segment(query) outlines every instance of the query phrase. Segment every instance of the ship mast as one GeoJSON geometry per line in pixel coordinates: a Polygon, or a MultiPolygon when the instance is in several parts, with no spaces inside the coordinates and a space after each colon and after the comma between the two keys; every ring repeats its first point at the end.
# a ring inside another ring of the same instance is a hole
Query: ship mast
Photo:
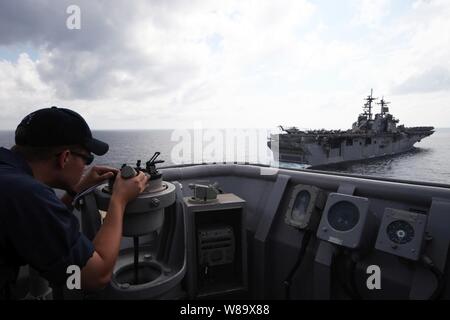
{"type": "Polygon", "coordinates": [[[371,94],[364,100],[368,101],[364,104],[363,111],[364,109],[364,114],[368,116],[368,120],[372,120],[372,103],[379,98],[373,98],[373,89],[371,89],[371,94]]]}
{"type": "Polygon", "coordinates": [[[390,104],[390,102],[386,102],[383,97],[380,101],[380,103],[376,103],[381,106],[381,114],[384,115],[389,112],[389,108],[386,106],[390,104]]]}

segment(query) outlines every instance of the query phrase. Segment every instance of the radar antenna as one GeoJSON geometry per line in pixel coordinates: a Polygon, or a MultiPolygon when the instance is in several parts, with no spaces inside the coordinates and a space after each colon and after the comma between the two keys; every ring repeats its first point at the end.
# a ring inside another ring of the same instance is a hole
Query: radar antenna
{"type": "Polygon", "coordinates": [[[381,106],[381,114],[384,115],[389,112],[389,108],[387,106],[392,102],[389,102],[385,101],[384,97],[384,95],[382,99],[381,99],[379,103],[376,103],[381,106]]]}

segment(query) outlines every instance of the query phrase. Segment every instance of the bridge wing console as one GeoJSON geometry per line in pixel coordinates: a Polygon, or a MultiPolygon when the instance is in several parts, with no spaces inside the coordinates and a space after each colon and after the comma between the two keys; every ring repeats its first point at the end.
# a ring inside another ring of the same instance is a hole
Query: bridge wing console
{"type": "Polygon", "coordinates": [[[373,215],[369,210],[369,199],[367,198],[335,193],[331,193],[328,197],[319,227],[316,234],[318,238],[338,245],[352,249],[356,249],[366,244],[369,239],[368,234],[369,228],[373,227],[373,215]]]}
{"type": "Polygon", "coordinates": [[[425,235],[425,231],[427,220],[427,215],[396,209],[386,208],[382,218],[381,224],[379,230],[375,247],[378,250],[382,251],[404,258],[415,261],[419,260],[423,250],[425,235]]]}

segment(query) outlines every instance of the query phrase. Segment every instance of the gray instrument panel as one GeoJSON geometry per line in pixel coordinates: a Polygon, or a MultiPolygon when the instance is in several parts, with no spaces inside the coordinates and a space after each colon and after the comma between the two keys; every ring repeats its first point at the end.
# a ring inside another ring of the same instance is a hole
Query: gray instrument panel
{"type": "Polygon", "coordinates": [[[427,216],[423,214],[415,213],[407,211],[389,208],[386,208],[381,222],[375,247],[376,249],[395,255],[415,261],[419,260],[422,249],[425,236],[425,231],[427,220],[427,216]]]}
{"type": "Polygon", "coordinates": [[[369,212],[369,199],[344,194],[330,193],[328,197],[319,227],[316,234],[318,238],[335,244],[353,249],[359,248],[364,244],[367,237],[364,232],[368,230],[373,215],[369,212]]]}

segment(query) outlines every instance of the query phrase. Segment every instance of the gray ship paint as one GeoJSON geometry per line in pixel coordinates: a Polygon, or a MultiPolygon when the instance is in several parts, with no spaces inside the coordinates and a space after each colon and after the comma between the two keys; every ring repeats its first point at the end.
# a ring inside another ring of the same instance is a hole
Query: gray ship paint
{"type": "Polygon", "coordinates": [[[372,93],[367,97],[363,109],[363,113],[358,116],[358,120],[353,124],[352,128],[346,131],[336,130],[323,130],[301,131],[295,127],[287,129],[280,127],[285,133],[279,134],[272,134],[267,144],[273,150],[275,158],[282,162],[291,162],[307,164],[314,166],[326,165],[374,158],[402,153],[412,149],[415,143],[434,133],[434,127],[414,127],[408,128],[403,125],[397,126],[399,120],[389,113],[388,103],[383,99],[378,103],[381,107],[380,113],[372,114],[373,103],[376,99],[372,93]]]}

